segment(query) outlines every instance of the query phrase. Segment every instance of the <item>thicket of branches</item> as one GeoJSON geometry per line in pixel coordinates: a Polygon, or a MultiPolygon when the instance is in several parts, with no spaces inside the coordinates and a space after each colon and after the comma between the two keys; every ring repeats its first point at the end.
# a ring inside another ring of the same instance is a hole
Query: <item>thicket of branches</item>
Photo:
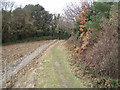
{"type": "MultiPolygon", "coordinates": [[[[94,87],[118,87],[118,82],[117,82],[119,75],[118,65],[119,61],[118,54],[118,42],[119,44],[118,35],[118,30],[119,26],[118,19],[118,12],[119,14],[118,8],[118,4],[120,4],[120,3],[114,2],[92,2],[94,3],[86,2],[80,2],[80,4],[72,4],[67,7],[64,14],[67,21],[73,25],[73,27],[69,27],[72,29],[69,29],[71,33],[71,38],[68,40],[74,44],[75,54],[78,58],[76,60],[72,61],[77,67],[81,67],[81,63],[84,64],[87,69],[91,70],[84,73],[94,73],[94,75],[90,77],[92,78],[100,78],[100,76],[106,79],[102,80],[104,79],[98,79],[94,87]],[[106,78],[104,77],[108,77],[116,79],[116,81],[106,78]],[[99,77],[96,76],[99,75],[99,77]]],[[[78,78],[80,76],[78,72],[77,73],[78,78]]]]}

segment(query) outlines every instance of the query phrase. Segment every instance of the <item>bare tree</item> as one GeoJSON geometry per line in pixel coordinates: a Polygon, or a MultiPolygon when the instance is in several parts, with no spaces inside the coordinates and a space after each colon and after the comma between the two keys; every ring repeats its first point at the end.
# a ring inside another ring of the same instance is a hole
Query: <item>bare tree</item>
{"type": "Polygon", "coordinates": [[[12,11],[14,7],[15,3],[16,2],[10,2],[9,6],[10,4],[9,8],[10,6],[10,11],[12,11]]]}
{"type": "Polygon", "coordinates": [[[63,30],[66,32],[70,34],[72,34],[73,31],[72,31],[74,27],[74,24],[66,19],[65,17],[61,16],[60,17],[57,23],[57,29],[60,30],[58,29],[63,30]]]}
{"type": "MultiPolygon", "coordinates": [[[[63,13],[64,17],[66,17],[69,21],[73,22],[77,19],[75,19],[77,15],[78,16],[81,14],[79,13],[83,11],[82,8],[82,4],[84,3],[85,5],[86,1],[90,6],[92,4],[92,0],[87,1],[89,0],[78,0],[78,2],[75,2],[68,5],[67,6],[64,10],[64,15],[63,13]]],[[[86,4],[86,6],[87,6],[87,5],[86,4]]]]}
{"type": "Polygon", "coordinates": [[[12,11],[14,7],[15,3],[16,2],[12,2],[7,0],[1,0],[0,3],[0,5],[1,9],[5,10],[9,10],[12,11]]]}
{"type": "Polygon", "coordinates": [[[78,2],[70,3],[69,6],[68,4],[64,10],[64,12],[61,18],[59,19],[58,26],[59,27],[63,28],[64,27],[67,32],[71,34],[73,33],[73,28],[74,30],[76,20],[80,20],[76,18],[78,18],[83,15],[81,15],[82,13],[83,12],[84,12],[83,6],[86,6],[86,8],[90,6],[92,4],[92,0],[87,1],[89,0],[78,0],[78,2]]]}
{"type": "Polygon", "coordinates": [[[81,11],[80,5],[79,5],[76,3],[71,3],[70,5],[66,5],[68,6],[64,9],[64,13],[65,17],[71,21],[74,21],[76,16],[80,15],[79,14],[79,11],[81,11]]]}

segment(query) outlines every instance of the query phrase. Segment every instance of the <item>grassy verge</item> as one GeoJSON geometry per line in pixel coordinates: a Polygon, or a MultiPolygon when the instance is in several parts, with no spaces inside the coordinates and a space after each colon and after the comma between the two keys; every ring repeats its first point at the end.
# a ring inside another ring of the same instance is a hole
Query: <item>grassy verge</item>
{"type": "Polygon", "coordinates": [[[64,41],[60,42],[50,49],[46,55],[46,57],[44,59],[43,65],[43,69],[41,73],[41,77],[39,78],[38,79],[35,85],[35,87],[44,88],[85,88],[81,82],[79,82],[81,81],[77,79],[71,71],[70,68],[69,64],[71,64],[68,61],[68,54],[66,50],[64,48],[64,42],[62,42],[64,41]]]}

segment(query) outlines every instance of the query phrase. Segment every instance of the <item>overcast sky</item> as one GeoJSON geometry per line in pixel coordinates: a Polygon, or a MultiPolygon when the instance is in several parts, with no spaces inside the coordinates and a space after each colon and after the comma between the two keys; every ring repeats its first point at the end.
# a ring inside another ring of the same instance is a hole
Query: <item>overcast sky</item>
{"type": "Polygon", "coordinates": [[[66,5],[72,3],[70,2],[75,2],[79,0],[10,0],[15,2],[15,4],[24,6],[28,4],[38,4],[42,5],[45,9],[46,10],[50,12],[51,13],[61,13],[63,9],[63,7],[64,9],[66,5]]]}

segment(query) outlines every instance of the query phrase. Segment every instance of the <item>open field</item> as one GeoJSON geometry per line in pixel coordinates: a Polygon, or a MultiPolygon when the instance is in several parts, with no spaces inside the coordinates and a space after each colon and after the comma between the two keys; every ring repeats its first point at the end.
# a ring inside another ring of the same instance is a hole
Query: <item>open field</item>
{"type": "Polygon", "coordinates": [[[41,46],[46,43],[48,43],[52,40],[48,40],[44,41],[39,41],[33,42],[21,43],[10,45],[6,45],[2,47],[2,54],[3,64],[4,66],[6,62],[6,66],[7,65],[12,62],[28,54],[32,52],[37,48],[41,46]]]}

